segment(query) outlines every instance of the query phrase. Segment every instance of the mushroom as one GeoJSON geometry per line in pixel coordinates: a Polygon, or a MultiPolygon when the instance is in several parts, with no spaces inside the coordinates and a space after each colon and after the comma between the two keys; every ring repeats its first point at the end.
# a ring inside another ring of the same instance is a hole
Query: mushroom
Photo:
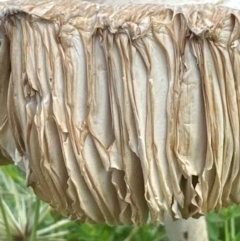
{"type": "Polygon", "coordinates": [[[240,45],[240,14],[238,8],[232,9],[228,3],[221,7],[209,4],[182,5],[140,4],[121,5],[101,4],[71,0],[63,0],[58,2],[32,1],[1,3],[0,8],[0,59],[1,63],[0,90],[0,155],[5,157],[4,162],[14,162],[26,171],[28,185],[34,189],[35,194],[62,214],[81,221],[114,225],[145,224],[150,213],[153,222],[164,222],[164,213],[170,214],[173,219],[197,217],[213,210],[240,202],[239,135],[240,87],[239,83],[240,45]]]}

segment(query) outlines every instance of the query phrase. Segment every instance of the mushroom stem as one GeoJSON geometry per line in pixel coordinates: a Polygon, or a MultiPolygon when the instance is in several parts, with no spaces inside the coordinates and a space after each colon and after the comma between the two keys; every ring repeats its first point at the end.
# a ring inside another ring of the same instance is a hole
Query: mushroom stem
{"type": "Polygon", "coordinates": [[[205,216],[203,216],[197,219],[192,218],[186,219],[188,220],[182,219],[180,219],[176,221],[173,221],[171,217],[167,215],[165,217],[165,226],[167,234],[168,237],[170,241],[182,241],[193,240],[198,241],[202,240],[209,241],[208,237],[206,221],[205,216]]]}

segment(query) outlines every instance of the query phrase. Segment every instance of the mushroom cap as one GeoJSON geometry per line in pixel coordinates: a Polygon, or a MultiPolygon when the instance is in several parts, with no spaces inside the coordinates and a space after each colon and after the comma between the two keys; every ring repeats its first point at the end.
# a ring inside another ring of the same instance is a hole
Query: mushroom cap
{"type": "Polygon", "coordinates": [[[153,222],[163,222],[163,213],[168,213],[174,218],[197,216],[233,203],[240,203],[239,147],[240,85],[239,81],[240,51],[240,11],[229,7],[207,4],[173,6],[157,4],[108,5],[71,0],[58,2],[32,1],[1,3],[0,8],[0,74],[0,133],[0,159],[2,163],[13,162],[26,171],[27,184],[33,188],[37,196],[65,215],[81,221],[96,223],[139,225],[146,223],[149,213],[153,222]]]}

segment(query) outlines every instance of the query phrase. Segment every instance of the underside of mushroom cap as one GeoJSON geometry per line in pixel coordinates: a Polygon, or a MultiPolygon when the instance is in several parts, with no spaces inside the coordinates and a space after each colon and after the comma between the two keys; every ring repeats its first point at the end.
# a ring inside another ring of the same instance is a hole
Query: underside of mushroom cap
{"type": "Polygon", "coordinates": [[[26,170],[28,183],[39,197],[63,214],[77,220],[95,223],[106,223],[111,225],[132,224],[140,225],[146,223],[149,213],[153,222],[163,222],[163,214],[168,212],[174,218],[197,216],[233,203],[240,203],[239,131],[240,101],[240,14],[239,10],[210,4],[171,6],[157,4],[107,5],[70,0],[56,2],[34,1],[0,3],[0,74],[0,133],[0,156],[6,157],[2,163],[11,160],[26,170]]]}

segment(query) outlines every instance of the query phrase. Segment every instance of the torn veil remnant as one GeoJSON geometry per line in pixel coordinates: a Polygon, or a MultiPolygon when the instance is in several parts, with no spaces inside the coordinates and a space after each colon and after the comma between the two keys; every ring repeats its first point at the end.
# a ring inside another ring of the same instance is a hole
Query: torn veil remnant
{"type": "Polygon", "coordinates": [[[79,220],[96,223],[121,224],[145,224],[149,211],[153,221],[163,221],[163,213],[168,213],[175,218],[194,216],[240,201],[239,132],[240,94],[240,54],[240,12],[229,8],[210,5],[187,5],[176,7],[155,4],[111,6],[70,0],[57,2],[36,2],[30,1],[11,3],[1,3],[0,8],[1,31],[0,62],[1,73],[0,80],[0,154],[26,169],[28,183],[39,197],[63,214],[79,220]]]}

